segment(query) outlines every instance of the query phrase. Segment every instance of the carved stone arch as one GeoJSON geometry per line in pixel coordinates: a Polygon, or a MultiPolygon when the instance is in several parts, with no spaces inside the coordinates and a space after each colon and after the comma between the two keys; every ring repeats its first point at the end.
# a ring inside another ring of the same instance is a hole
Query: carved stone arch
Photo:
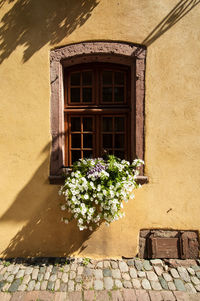
{"type": "MultiPolygon", "coordinates": [[[[50,110],[51,108],[51,126],[52,144],[50,160],[50,183],[61,183],[62,168],[64,161],[64,118],[63,109],[64,105],[63,78],[63,69],[69,66],[91,62],[106,62],[127,65],[131,67],[131,85],[134,89],[134,95],[130,96],[134,99],[133,104],[135,112],[135,153],[138,158],[144,159],[144,109],[145,87],[145,71],[146,49],[144,46],[123,42],[109,42],[98,41],[94,42],[82,42],[55,49],[50,52],[50,65],[51,101],[50,110]]],[[[143,176],[143,171],[140,172],[143,176]]]]}

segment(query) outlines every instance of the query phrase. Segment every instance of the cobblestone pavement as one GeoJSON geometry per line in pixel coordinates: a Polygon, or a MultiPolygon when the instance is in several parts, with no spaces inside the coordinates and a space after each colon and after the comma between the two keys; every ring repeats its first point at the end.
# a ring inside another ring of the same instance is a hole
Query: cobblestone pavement
{"type": "Polygon", "coordinates": [[[22,259],[18,258],[5,261],[0,259],[0,300],[5,301],[9,300],[13,301],[28,300],[36,301],[53,300],[57,300],[61,301],[68,300],[79,300],[90,301],[94,300],[105,301],[109,300],[124,301],[162,301],[187,301],[200,300],[200,260],[164,260],[156,259],[148,261],[135,258],[131,259],[115,260],[91,260],[87,258],[42,258],[22,259]]]}

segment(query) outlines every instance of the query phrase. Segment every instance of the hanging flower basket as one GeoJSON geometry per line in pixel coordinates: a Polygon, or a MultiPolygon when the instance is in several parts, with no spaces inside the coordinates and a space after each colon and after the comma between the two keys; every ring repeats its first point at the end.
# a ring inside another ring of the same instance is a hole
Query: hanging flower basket
{"type": "Polygon", "coordinates": [[[108,225],[113,221],[125,216],[121,211],[123,207],[123,201],[127,202],[130,199],[134,198],[133,190],[141,185],[136,184],[136,178],[139,173],[138,169],[144,162],[139,159],[134,160],[131,165],[127,160],[122,160],[112,155],[108,155],[106,160],[102,158],[90,159],[81,159],[73,164],[72,172],[66,176],[65,184],[60,189],[59,194],[65,196],[65,203],[61,205],[61,210],[66,210],[71,213],[70,219],[63,217],[62,220],[66,223],[73,219],[77,219],[77,224],[80,230],[88,229],[92,230],[102,222],[104,222],[108,225]]]}

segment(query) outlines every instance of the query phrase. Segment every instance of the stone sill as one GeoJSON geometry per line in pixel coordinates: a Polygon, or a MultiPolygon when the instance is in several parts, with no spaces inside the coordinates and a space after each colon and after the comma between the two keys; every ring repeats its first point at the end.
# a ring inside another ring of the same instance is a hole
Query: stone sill
{"type": "MultiPolygon", "coordinates": [[[[58,176],[49,176],[49,183],[51,184],[58,185],[62,185],[64,184],[64,180],[65,180],[64,176],[60,176],[62,175],[58,176]]],[[[141,184],[145,184],[149,182],[148,177],[146,176],[138,176],[136,180],[137,183],[143,185],[141,184]]]]}

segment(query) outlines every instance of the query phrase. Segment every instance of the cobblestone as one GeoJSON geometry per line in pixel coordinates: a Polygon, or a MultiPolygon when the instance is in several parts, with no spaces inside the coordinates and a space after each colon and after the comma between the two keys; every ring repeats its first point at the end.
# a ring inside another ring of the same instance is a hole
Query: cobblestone
{"type": "MultiPolygon", "coordinates": [[[[48,293],[44,291],[54,291],[60,294],[75,294],[90,290],[94,292],[94,298],[98,290],[103,292],[98,295],[106,297],[102,301],[110,300],[111,295],[107,295],[107,291],[116,292],[120,292],[113,295],[117,301],[141,300],[149,300],[154,301],[160,300],[178,300],[187,294],[193,296],[200,295],[200,269],[198,265],[194,266],[177,266],[170,264],[169,269],[164,261],[157,259],[151,261],[135,259],[124,260],[105,260],[99,261],[91,260],[87,266],[84,265],[84,260],[77,261],[77,260],[70,261],[68,259],[61,264],[47,264],[27,265],[23,264],[11,263],[8,267],[0,265],[0,294],[6,292],[22,294],[26,292],[30,294],[34,291],[48,293]],[[132,299],[122,299],[125,298],[132,296],[132,299]],[[172,299],[166,299],[168,295],[172,299]],[[133,297],[130,293],[134,292],[133,297]],[[183,294],[177,294],[177,291],[183,294]]],[[[192,296],[189,300],[193,301],[192,296]]]]}

